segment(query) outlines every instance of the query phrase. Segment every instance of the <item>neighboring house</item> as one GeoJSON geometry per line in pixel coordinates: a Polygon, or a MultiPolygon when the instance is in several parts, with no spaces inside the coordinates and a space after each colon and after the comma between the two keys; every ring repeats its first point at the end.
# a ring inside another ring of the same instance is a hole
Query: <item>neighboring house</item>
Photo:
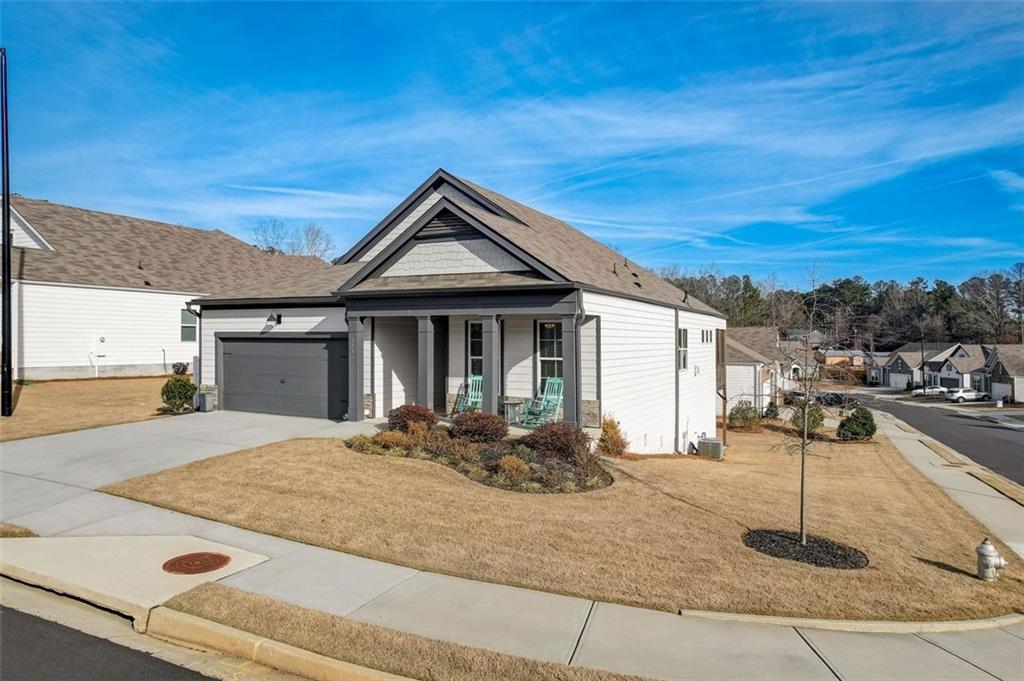
{"type": "Polygon", "coordinates": [[[844,366],[860,368],[865,366],[868,353],[860,350],[850,350],[833,349],[827,350],[823,353],[824,362],[826,366],[844,366]]]}
{"type": "Polygon", "coordinates": [[[12,362],[15,378],[36,380],[167,374],[174,362],[191,362],[198,353],[197,318],[185,308],[188,302],[211,291],[328,267],[317,258],[267,254],[223,232],[195,229],[67,206],[14,195],[12,199],[12,320],[12,362]]]}
{"type": "MultiPolygon", "coordinates": [[[[727,399],[727,410],[731,410],[741,401],[748,401],[762,414],[769,403],[777,399],[779,384],[776,362],[732,337],[733,329],[726,332],[725,349],[727,399]]],[[[721,401],[719,401],[718,413],[721,413],[721,401]]]]}
{"type": "Polygon", "coordinates": [[[801,343],[808,342],[811,348],[818,349],[826,340],[825,334],[818,330],[796,329],[792,329],[785,332],[783,340],[790,341],[796,341],[801,343]]]}
{"type": "MultiPolygon", "coordinates": [[[[794,372],[799,378],[807,362],[815,371],[818,363],[800,342],[781,340],[773,327],[734,327],[727,330],[727,339],[742,347],[733,350],[733,357],[739,365],[747,364],[750,356],[747,350],[757,353],[753,357],[759,361],[765,361],[770,374],[771,394],[777,396],[779,391],[795,387],[797,382],[793,380],[794,372]],[[740,359],[747,353],[748,360],[740,359]]],[[[727,382],[727,396],[731,397],[736,390],[727,382]]],[[[727,346],[727,359],[729,354],[727,346]]]]}
{"type": "Polygon", "coordinates": [[[866,374],[866,382],[870,385],[887,385],[886,370],[885,366],[889,360],[891,353],[887,352],[867,352],[865,356],[866,374]]]}
{"type": "Polygon", "coordinates": [[[506,404],[533,398],[553,376],[564,379],[563,417],[568,422],[597,427],[605,414],[618,419],[634,453],[690,451],[700,437],[716,433],[716,371],[724,354],[723,315],[563,222],[439,169],[328,269],[226,291],[196,302],[201,309],[201,391],[222,408],[356,420],[387,415],[390,409],[410,402],[449,412],[471,375],[483,376],[483,409],[500,413],[506,404]]]}
{"type": "Polygon", "coordinates": [[[896,389],[905,389],[908,385],[922,385],[924,376],[923,367],[925,362],[944,358],[957,345],[945,342],[936,342],[928,343],[910,342],[892,351],[884,367],[883,375],[884,379],[883,384],[896,389]]]}
{"type": "Polygon", "coordinates": [[[971,372],[971,387],[989,394],[993,399],[1017,402],[1024,402],[1024,345],[1015,344],[1011,345],[995,345],[987,358],[984,366],[971,372]]]}
{"type": "Polygon", "coordinates": [[[951,348],[925,363],[924,374],[925,385],[938,385],[948,388],[972,387],[971,382],[971,373],[984,367],[991,351],[991,347],[975,344],[956,344],[951,348]]]}

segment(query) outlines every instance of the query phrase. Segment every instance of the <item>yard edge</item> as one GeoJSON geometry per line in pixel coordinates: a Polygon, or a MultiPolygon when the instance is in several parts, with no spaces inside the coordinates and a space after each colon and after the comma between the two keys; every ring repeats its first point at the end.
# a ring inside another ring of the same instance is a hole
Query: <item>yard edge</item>
{"type": "Polygon", "coordinates": [[[341,661],[283,643],[251,634],[240,630],[159,605],[150,612],[147,633],[155,638],[179,645],[215,650],[236,657],[248,660],[289,673],[320,681],[414,681],[407,678],[341,661]]]}
{"type": "Polygon", "coordinates": [[[1024,622],[1024,614],[1014,613],[984,619],[970,620],[927,621],[845,620],[836,620],[762,615],[679,609],[678,615],[725,621],[862,633],[883,633],[904,634],[960,632],[1002,628],[1024,622]]]}

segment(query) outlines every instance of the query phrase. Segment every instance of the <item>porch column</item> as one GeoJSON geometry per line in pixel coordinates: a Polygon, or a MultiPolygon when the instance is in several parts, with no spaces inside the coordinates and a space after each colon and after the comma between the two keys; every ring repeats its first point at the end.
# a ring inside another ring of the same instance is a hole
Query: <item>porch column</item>
{"type": "Polygon", "coordinates": [[[483,364],[483,382],[482,411],[492,413],[499,413],[498,395],[501,368],[500,359],[500,328],[496,315],[482,316],[483,364]]]}
{"type": "Polygon", "coordinates": [[[360,421],[364,419],[365,410],[363,402],[364,380],[364,352],[365,333],[362,319],[357,316],[347,317],[348,339],[348,420],[353,421],[360,421]]]}
{"type": "Polygon", "coordinates": [[[579,385],[578,375],[579,341],[576,325],[576,315],[564,315],[561,317],[562,335],[563,369],[563,420],[574,425],[579,423],[578,411],[579,385]]]}
{"type": "Polygon", "coordinates": [[[417,404],[428,408],[433,409],[434,381],[434,323],[430,316],[417,316],[418,332],[418,361],[417,404]]]}

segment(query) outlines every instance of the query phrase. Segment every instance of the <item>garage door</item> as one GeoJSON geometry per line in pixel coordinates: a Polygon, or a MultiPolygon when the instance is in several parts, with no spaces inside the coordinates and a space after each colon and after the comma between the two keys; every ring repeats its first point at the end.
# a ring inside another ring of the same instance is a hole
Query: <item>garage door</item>
{"type": "Polygon", "coordinates": [[[957,388],[961,387],[961,383],[960,379],[956,378],[944,377],[940,377],[940,385],[947,388],[957,388]]]}
{"type": "Polygon", "coordinates": [[[341,419],[347,415],[347,339],[280,339],[262,338],[258,339],[222,339],[221,372],[221,407],[229,410],[341,419]]]}
{"type": "Polygon", "coordinates": [[[890,373],[889,378],[889,385],[894,388],[903,389],[907,386],[910,381],[911,377],[909,374],[894,373],[890,373]]]}

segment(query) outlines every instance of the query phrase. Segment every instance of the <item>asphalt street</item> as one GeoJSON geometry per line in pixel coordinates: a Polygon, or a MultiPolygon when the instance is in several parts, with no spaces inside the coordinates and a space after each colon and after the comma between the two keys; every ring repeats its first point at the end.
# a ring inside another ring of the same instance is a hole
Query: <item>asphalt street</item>
{"type": "Polygon", "coordinates": [[[94,637],[50,621],[7,608],[0,607],[0,680],[10,681],[203,681],[209,678],[166,662],[145,653],[118,645],[104,639],[94,637]]]}
{"type": "Polygon", "coordinates": [[[918,406],[889,400],[881,400],[860,396],[864,405],[893,415],[940,442],[965,455],[974,461],[1020,484],[1024,484],[1024,431],[1016,430],[937,407],[918,406]]]}

